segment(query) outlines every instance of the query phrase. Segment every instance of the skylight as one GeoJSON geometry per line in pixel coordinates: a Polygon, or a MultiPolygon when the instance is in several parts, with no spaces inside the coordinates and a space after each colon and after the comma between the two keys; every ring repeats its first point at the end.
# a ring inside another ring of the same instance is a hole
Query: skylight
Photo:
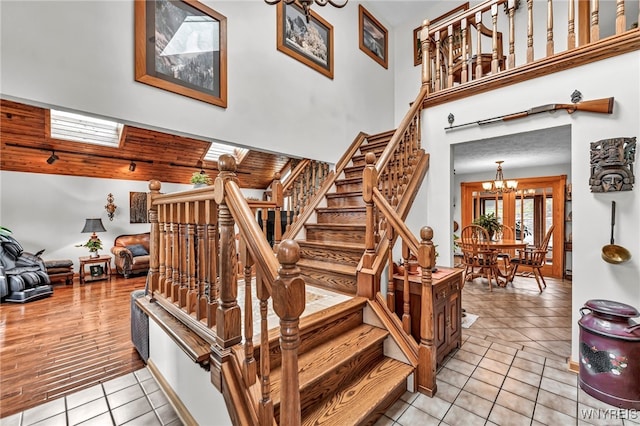
{"type": "Polygon", "coordinates": [[[248,149],[241,148],[235,147],[221,143],[211,142],[211,146],[203,159],[210,161],[217,162],[220,155],[224,154],[228,154],[233,155],[236,159],[237,163],[239,165],[249,151],[248,149]]]}
{"type": "Polygon", "coordinates": [[[101,145],[106,146],[118,147],[123,125],[119,123],[78,114],[54,110],[50,110],[50,133],[51,138],[101,145]]]}

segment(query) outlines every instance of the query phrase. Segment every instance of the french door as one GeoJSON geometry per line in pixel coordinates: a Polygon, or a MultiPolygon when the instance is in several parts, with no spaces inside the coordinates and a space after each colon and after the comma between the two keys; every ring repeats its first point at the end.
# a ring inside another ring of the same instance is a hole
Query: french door
{"type": "Polygon", "coordinates": [[[564,267],[564,243],[565,239],[564,216],[566,175],[518,179],[518,187],[517,191],[506,193],[492,193],[484,191],[481,182],[461,182],[461,221],[463,227],[472,223],[475,218],[482,214],[494,213],[503,225],[511,226],[514,230],[516,239],[521,239],[532,245],[539,245],[550,227],[555,225],[552,237],[550,241],[546,264],[541,271],[546,276],[562,278],[564,267]]]}

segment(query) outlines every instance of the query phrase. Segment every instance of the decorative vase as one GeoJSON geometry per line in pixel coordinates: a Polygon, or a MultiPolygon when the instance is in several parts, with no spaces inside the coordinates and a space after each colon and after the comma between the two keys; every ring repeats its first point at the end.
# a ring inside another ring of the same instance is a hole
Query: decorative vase
{"type": "Polygon", "coordinates": [[[98,258],[99,256],[98,251],[96,250],[92,250],[94,251],[90,251],[90,256],[88,257],[93,258],[98,258]]]}

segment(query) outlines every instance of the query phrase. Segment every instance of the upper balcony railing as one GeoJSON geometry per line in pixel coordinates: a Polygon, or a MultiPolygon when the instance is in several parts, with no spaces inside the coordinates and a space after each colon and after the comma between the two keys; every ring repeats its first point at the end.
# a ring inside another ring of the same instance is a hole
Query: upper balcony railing
{"type": "Polygon", "coordinates": [[[422,63],[422,84],[428,87],[427,103],[434,96],[437,103],[439,91],[449,95],[463,92],[467,95],[522,81],[635,50],[640,49],[640,32],[638,28],[638,12],[640,8],[638,0],[592,1],[574,0],[489,0],[433,26],[425,19],[420,31],[422,63]]]}

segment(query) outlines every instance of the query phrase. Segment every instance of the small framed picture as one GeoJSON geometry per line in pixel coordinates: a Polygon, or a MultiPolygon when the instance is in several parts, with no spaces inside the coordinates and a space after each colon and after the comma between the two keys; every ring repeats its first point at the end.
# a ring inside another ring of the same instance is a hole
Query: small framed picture
{"type": "Polygon", "coordinates": [[[92,277],[96,277],[101,276],[104,274],[104,270],[103,266],[99,265],[94,265],[90,266],[90,274],[92,277]]]}
{"type": "Polygon", "coordinates": [[[362,5],[359,5],[359,48],[384,68],[388,68],[388,31],[381,23],[374,18],[372,14],[365,9],[362,5]]]}

